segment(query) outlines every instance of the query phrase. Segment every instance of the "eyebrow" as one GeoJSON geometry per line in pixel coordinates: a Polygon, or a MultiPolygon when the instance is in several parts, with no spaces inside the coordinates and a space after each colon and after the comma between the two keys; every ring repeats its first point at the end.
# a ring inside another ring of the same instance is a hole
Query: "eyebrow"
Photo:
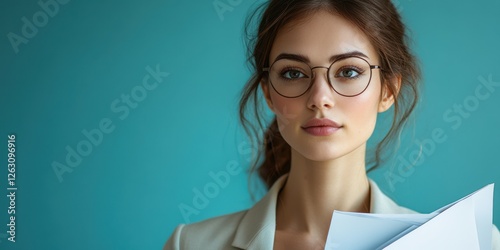
{"type": "MultiPolygon", "coordinates": [[[[278,55],[274,61],[276,61],[280,59],[289,59],[303,61],[310,64],[310,60],[308,56],[299,54],[286,53],[282,53],[278,55]]],[[[351,51],[349,52],[333,55],[329,58],[329,62],[331,63],[336,60],[342,58],[350,57],[354,56],[365,57],[363,58],[369,59],[369,57],[363,53],[359,51],[351,51]]]]}

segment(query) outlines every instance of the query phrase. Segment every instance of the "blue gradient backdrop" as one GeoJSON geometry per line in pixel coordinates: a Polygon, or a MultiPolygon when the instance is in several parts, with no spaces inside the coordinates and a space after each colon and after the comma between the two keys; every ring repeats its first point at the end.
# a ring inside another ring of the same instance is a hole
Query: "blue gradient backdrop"
{"type": "MultiPolygon", "coordinates": [[[[61,1],[48,15],[37,1],[1,1],[0,6],[0,64],[1,153],[0,158],[0,249],[160,249],[178,223],[192,222],[247,208],[253,204],[247,189],[248,142],[237,121],[238,93],[250,75],[245,63],[242,29],[245,17],[256,1],[65,1],[61,1]],[[16,244],[7,240],[7,136],[16,133],[17,164],[16,171],[16,244]],[[66,165],[67,148],[77,149],[78,145],[89,155],[71,159],[75,166],[59,180],[53,169],[54,161],[66,165]],[[213,193],[206,204],[189,216],[182,216],[178,206],[192,206],[197,191],[207,187],[213,193]],[[141,86],[149,67],[166,73],[158,79],[164,80],[149,90],[141,86]],[[92,131],[107,121],[102,138],[89,148],[83,130],[92,131]],[[228,172],[232,170],[229,183],[216,189],[210,173],[228,172]],[[37,31],[24,29],[29,38],[23,35],[24,17],[36,26],[37,31]],[[23,43],[13,46],[9,39],[12,33],[24,37],[23,43]],[[227,10],[219,15],[213,2],[227,4],[227,10]],[[129,104],[121,96],[133,95],[129,104]]],[[[386,193],[402,205],[427,213],[490,183],[500,184],[500,77],[500,14],[500,1],[463,1],[398,0],[397,5],[412,33],[414,50],[421,62],[424,77],[421,100],[416,119],[402,139],[402,147],[384,167],[370,174],[386,193]],[[410,159],[418,147],[414,141],[428,142],[437,128],[446,136],[446,140],[424,150],[419,166],[406,170],[402,159],[410,159]],[[497,86],[480,89],[489,96],[478,100],[476,90],[481,84],[480,78],[489,79],[497,86]],[[465,111],[461,114],[454,111],[454,105],[463,105],[465,111]]],[[[494,222],[500,225],[500,191],[495,196],[494,222]]]]}

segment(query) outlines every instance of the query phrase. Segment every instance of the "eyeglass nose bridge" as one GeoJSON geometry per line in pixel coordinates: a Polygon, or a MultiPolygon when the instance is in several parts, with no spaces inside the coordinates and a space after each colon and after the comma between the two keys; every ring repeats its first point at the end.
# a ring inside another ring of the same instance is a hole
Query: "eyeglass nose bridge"
{"type": "Polygon", "coordinates": [[[322,66],[314,66],[316,67],[311,67],[311,71],[314,69],[319,68],[323,68],[329,70],[330,67],[322,66]]]}
{"type": "Polygon", "coordinates": [[[322,68],[327,70],[326,75],[326,79],[332,89],[333,89],[332,82],[331,84],[330,79],[328,75],[328,71],[329,71],[331,66],[328,67],[324,66],[315,66],[310,68],[311,70],[312,75],[310,85],[308,89],[312,87],[314,80],[314,79],[316,75],[314,71],[313,70],[317,68],[322,68]]]}

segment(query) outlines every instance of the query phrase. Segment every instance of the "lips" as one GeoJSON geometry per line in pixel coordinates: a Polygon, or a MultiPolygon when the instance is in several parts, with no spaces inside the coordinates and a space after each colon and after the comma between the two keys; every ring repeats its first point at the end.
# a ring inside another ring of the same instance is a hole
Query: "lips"
{"type": "Polygon", "coordinates": [[[325,118],[321,119],[315,118],[307,122],[302,128],[308,133],[315,136],[326,136],[330,135],[334,133],[341,128],[342,128],[342,126],[335,122],[331,120],[325,118]]]}
{"type": "Polygon", "coordinates": [[[302,128],[307,129],[305,128],[316,127],[328,127],[339,128],[342,126],[337,123],[333,121],[326,118],[321,119],[316,118],[309,120],[302,128]]]}

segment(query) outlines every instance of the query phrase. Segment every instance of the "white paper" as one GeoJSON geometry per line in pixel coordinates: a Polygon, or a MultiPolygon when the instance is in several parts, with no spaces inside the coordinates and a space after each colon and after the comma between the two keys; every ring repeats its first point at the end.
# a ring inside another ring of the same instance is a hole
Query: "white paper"
{"type": "Polygon", "coordinates": [[[325,249],[385,249],[389,250],[396,249],[491,249],[491,245],[493,194],[494,185],[491,184],[457,201],[443,207],[430,214],[374,214],[334,211],[327,238],[325,249]]]}

